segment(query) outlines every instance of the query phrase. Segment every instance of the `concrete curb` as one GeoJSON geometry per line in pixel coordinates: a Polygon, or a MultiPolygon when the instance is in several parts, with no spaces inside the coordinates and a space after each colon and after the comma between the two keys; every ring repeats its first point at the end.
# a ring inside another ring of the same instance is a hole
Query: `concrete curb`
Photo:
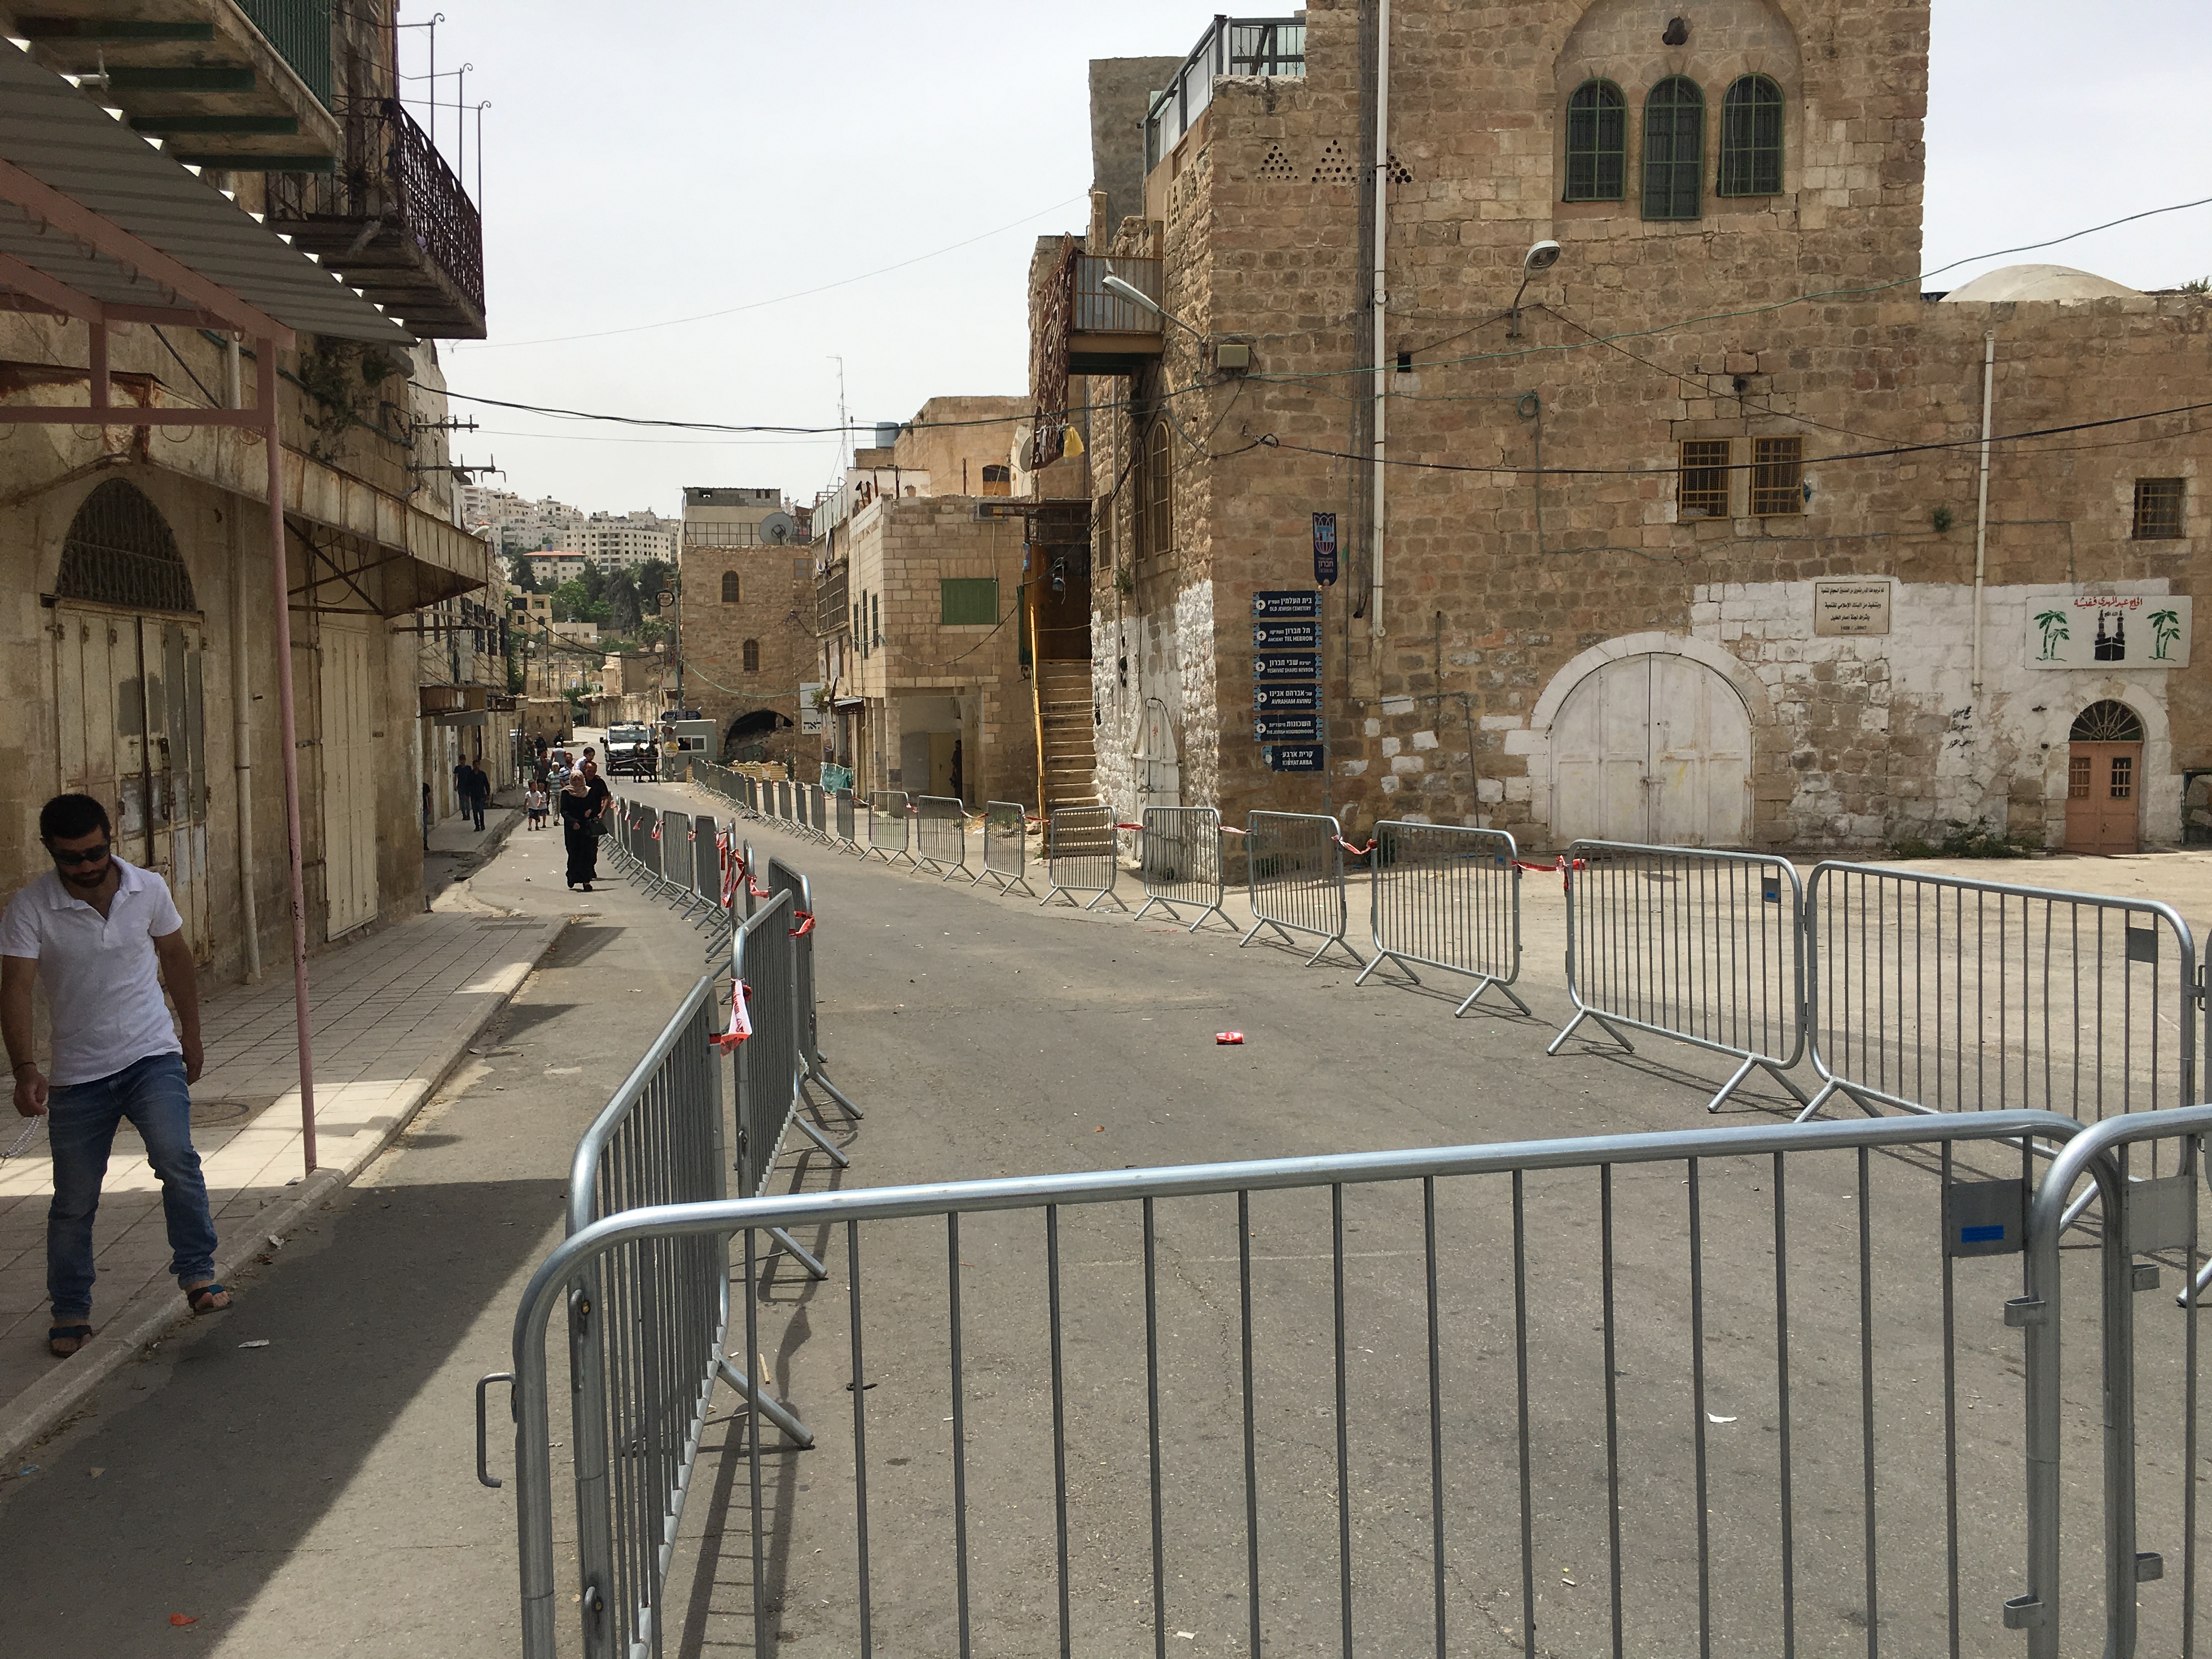
{"type": "MultiPolygon", "coordinates": [[[[174,1285],[164,1280],[143,1288],[103,1325],[92,1341],[50,1374],[0,1408],[0,1474],[11,1474],[19,1455],[67,1419],[92,1392],[151,1342],[195,1320],[174,1285]]],[[[345,1187],[391,1146],[459,1067],[483,1027],[513,1000],[511,992],[489,1006],[475,1026],[458,1035],[453,1046],[374,1143],[357,1152],[344,1165],[319,1169],[304,1182],[254,1214],[243,1237],[233,1236],[216,1252],[216,1278],[227,1280],[264,1249],[268,1234],[283,1234],[303,1220],[331,1194],[345,1187]]],[[[528,969],[532,972],[568,926],[565,915],[546,917],[553,925],[528,969]]]]}

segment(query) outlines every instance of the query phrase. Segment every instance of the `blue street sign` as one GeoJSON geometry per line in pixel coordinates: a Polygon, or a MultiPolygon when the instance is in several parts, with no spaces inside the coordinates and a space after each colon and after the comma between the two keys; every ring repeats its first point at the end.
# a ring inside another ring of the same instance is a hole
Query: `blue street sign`
{"type": "Polygon", "coordinates": [[[1321,625],[1318,621],[1255,623],[1253,631],[1255,647],[1265,649],[1320,649],[1322,643],[1321,625]]]}
{"type": "Polygon", "coordinates": [[[1255,714],[1254,720],[1254,738],[1260,741],[1318,742],[1322,739],[1321,718],[1318,714],[1255,714]]]}
{"type": "Polygon", "coordinates": [[[1318,590],[1284,590],[1256,592],[1253,602],[1253,616],[1265,618],[1295,617],[1319,617],[1321,614],[1321,595],[1318,590]]]}
{"type": "Polygon", "coordinates": [[[1277,772],[1321,772],[1325,766],[1325,750],[1321,744],[1284,744],[1268,746],[1264,751],[1271,769],[1277,772]]]}
{"type": "Polygon", "coordinates": [[[1256,653],[1253,659],[1255,678],[1268,679],[1318,678],[1320,657],[1315,652],[1256,653]]]}
{"type": "Polygon", "coordinates": [[[1285,683],[1256,683],[1254,689],[1254,707],[1255,710],[1319,710],[1321,707],[1321,688],[1317,682],[1309,680],[1285,683]]]}

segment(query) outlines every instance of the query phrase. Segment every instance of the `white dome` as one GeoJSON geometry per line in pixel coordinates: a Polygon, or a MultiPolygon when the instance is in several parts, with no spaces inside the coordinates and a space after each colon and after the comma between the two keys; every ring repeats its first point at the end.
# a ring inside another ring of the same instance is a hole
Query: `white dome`
{"type": "Polygon", "coordinates": [[[2080,301],[2110,297],[2140,297],[2140,292],[2092,273],[2062,265],[2042,264],[2022,264],[1998,268],[1983,274],[1945,295],[1943,302],[2080,301]]]}

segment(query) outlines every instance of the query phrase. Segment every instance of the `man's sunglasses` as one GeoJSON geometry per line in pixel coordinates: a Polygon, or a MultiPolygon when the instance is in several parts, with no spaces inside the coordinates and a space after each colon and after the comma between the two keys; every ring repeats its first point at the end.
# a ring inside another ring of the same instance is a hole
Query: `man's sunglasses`
{"type": "Polygon", "coordinates": [[[112,844],[104,844],[96,848],[77,851],[49,848],[50,855],[57,864],[67,867],[75,867],[98,863],[108,856],[112,844]]]}

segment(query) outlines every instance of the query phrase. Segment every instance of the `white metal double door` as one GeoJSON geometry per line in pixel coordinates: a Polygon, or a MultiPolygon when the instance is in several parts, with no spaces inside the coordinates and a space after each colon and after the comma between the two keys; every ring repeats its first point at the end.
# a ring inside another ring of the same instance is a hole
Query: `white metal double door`
{"type": "Polygon", "coordinates": [[[1553,726],[1553,831],[1561,842],[1580,838],[1692,847],[1741,847],[1747,829],[1751,749],[1748,716],[1741,696],[1722,676],[1692,659],[1664,653],[1618,659],[1588,676],[1571,691],[1553,726]]]}
{"type": "Polygon", "coordinates": [[[56,745],[59,790],[90,794],[107,806],[113,822],[115,850],[125,860],[159,872],[170,886],[197,958],[210,955],[208,880],[208,785],[205,750],[202,632],[197,618],[145,614],[63,600],[53,608],[56,745]]]}

